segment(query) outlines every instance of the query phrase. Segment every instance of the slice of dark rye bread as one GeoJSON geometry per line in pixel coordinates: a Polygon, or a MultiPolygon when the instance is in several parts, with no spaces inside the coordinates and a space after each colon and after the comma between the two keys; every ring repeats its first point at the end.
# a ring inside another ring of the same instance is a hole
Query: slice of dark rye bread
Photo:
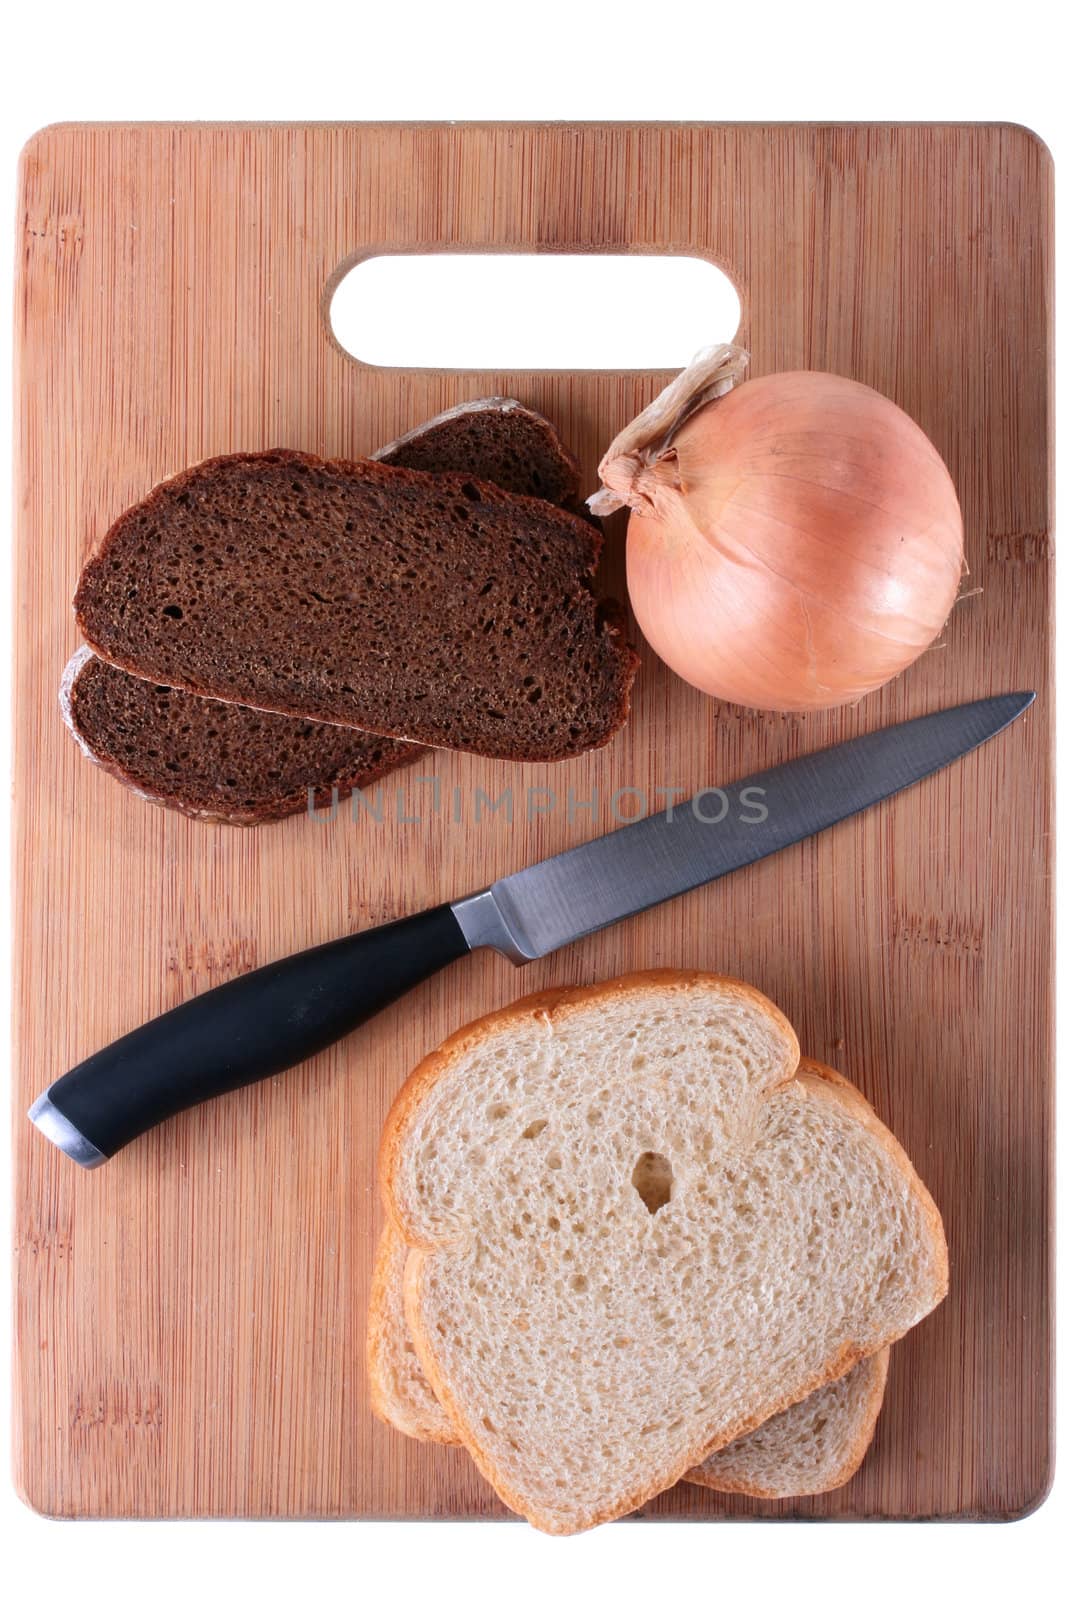
{"type": "Polygon", "coordinates": [[[87,641],[105,659],[151,681],[237,703],[427,744],[516,760],[560,761],[606,744],[625,722],[637,659],[589,588],[602,540],[590,523],[540,500],[516,496],[461,474],[430,475],[374,462],[328,462],[298,452],[279,450],[209,460],[161,484],[116,522],[83,573],[75,599],[76,618],[87,641]]]}
{"type": "Polygon", "coordinates": [[[463,403],[438,415],[379,450],[370,458],[391,465],[432,473],[462,471],[515,494],[538,497],[578,513],[585,513],[580,494],[581,468],[547,418],[509,397],[491,397],[463,403]]]}
{"type": "Polygon", "coordinates": [[[60,704],[67,726],[85,755],[144,798],[197,818],[247,825],[279,820],[312,807],[322,809],[420,758],[425,748],[333,725],[262,712],[151,683],[108,664],[83,645],[71,659],[61,681],[60,704]]]}
{"type": "MultiPolygon", "coordinates": [[[[304,811],[310,796],[314,806],[325,806],[418,759],[425,747],[270,713],[154,685],[114,667],[83,646],[67,665],[60,696],[64,718],[85,755],[145,798],[197,818],[246,825],[277,820],[304,811]]],[[[562,503],[578,495],[579,468],[549,420],[512,398],[476,400],[444,412],[380,450],[375,459],[432,472],[464,470],[515,492],[537,494],[562,503]]]]}

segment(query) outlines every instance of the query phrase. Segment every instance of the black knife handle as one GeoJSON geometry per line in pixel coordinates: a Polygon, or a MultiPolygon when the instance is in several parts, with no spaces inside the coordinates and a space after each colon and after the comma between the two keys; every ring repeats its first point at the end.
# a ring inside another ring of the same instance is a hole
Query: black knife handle
{"type": "Polygon", "coordinates": [[[181,1110],[277,1073],[328,1047],[427,977],[470,949],[450,906],[444,905],[306,950],[215,987],[161,1015],[92,1055],[54,1082],[29,1113],[41,1130],[83,1166],[97,1166],[139,1135],[181,1110]]]}

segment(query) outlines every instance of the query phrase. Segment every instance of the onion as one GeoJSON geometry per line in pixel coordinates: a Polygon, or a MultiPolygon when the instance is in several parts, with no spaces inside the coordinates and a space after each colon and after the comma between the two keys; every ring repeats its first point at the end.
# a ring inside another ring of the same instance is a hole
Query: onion
{"type": "Polygon", "coordinates": [[[589,503],[599,513],[628,505],[627,582],[635,617],[650,646],[683,679],[717,698],[765,710],[806,711],[852,703],[903,671],[939,636],[956,597],[963,569],[962,517],[950,474],[929,438],[901,409],[873,389],[829,373],[793,371],[735,384],[746,362],[744,353],[727,346],[704,353],[616,440],[599,467],[605,486],[589,503]]]}

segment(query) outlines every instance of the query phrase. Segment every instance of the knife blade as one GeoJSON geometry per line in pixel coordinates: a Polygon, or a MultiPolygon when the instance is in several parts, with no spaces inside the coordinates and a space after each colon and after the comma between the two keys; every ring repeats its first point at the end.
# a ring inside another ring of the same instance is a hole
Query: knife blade
{"type": "Polygon", "coordinates": [[[695,797],[508,876],[453,908],[465,932],[480,944],[490,944],[517,962],[536,959],[601,928],[716,879],[819,832],[904,789],[980,745],[1014,720],[1033,701],[1030,693],[981,700],[888,727],[745,778],[726,787],[699,791],[695,797]]]}
{"type": "Polygon", "coordinates": [[[182,1109],[284,1070],[334,1043],[427,977],[477,947],[491,947],[518,965],[539,958],[579,938],[760,860],[890,797],[971,751],[1005,728],[1034,701],[1032,692],[992,697],[900,723],[752,775],[722,788],[711,788],[504,878],[478,893],[299,953],[215,987],[154,1019],[73,1067],[40,1095],[27,1114],[41,1132],[83,1168],[99,1166],[131,1140],[182,1109]]]}

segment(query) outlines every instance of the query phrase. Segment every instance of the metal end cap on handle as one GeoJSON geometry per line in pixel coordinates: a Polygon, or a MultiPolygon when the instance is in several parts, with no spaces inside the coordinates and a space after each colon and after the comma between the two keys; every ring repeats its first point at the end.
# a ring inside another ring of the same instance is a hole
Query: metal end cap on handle
{"type": "Polygon", "coordinates": [[[47,1091],[41,1094],[28,1111],[28,1118],[43,1135],[82,1168],[93,1169],[105,1163],[108,1158],[80,1132],[52,1102],[47,1091]]]}

